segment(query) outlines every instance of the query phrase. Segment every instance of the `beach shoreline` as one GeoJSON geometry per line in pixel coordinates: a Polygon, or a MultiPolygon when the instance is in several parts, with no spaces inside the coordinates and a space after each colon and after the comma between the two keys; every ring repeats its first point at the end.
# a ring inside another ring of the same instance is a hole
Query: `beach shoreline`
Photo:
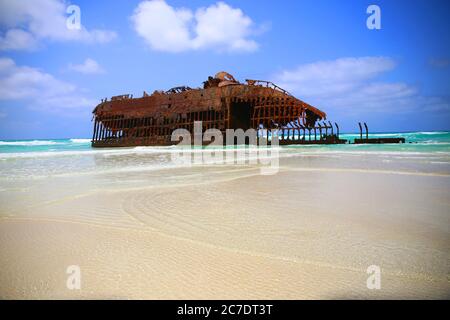
{"type": "Polygon", "coordinates": [[[96,176],[47,177],[35,180],[37,190],[27,186],[31,199],[25,199],[23,191],[14,198],[12,190],[0,218],[0,262],[2,266],[0,277],[0,297],[4,299],[96,298],[119,299],[282,299],[448,299],[450,290],[449,273],[449,205],[450,175],[444,170],[422,166],[423,170],[412,170],[411,160],[397,159],[400,163],[385,162],[362,155],[334,159],[331,167],[328,160],[293,155],[281,159],[279,173],[272,175],[261,175],[258,165],[231,166],[210,166],[120,173],[96,176]],[[67,289],[67,266],[78,265],[81,271],[81,290],[67,289]],[[367,289],[367,268],[372,265],[381,267],[381,290],[367,289]],[[102,183],[87,190],[82,189],[89,181],[102,183]],[[56,191],[67,185],[67,179],[71,179],[71,189],[56,191]],[[48,187],[53,189],[53,195],[49,196],[48,187]]]}

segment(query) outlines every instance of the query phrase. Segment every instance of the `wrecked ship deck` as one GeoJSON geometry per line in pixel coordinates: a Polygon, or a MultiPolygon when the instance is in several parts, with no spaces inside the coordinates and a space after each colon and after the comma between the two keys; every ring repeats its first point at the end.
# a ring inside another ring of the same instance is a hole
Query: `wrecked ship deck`
{"type": "MultiPolygon", "coordinates": [[[[177,129],[186,129],[193,135],[195,122],[201,121],[202,132],[212,128],[217,129],[225,136],[226,129],[243,130],[254,129],[257,133],[257,140],[265,139],[270,145],[269,131],[278,133],[280,145],[293,144],[330,144],[345,143],[346,141],[339,138],[339,127],[335,124],[336,132],[330,122],[325,123],[326,113],[295,97],[285,90],[268,81],[248,79],[243,83],[238,82],[233,76],[225,72],[219,72],[213,77],[209,77],[203,84],[203,88],[175,87],[166,91],[155,91],[150,95],[144,91],[142,97],[134,98],[130,94],[115,96],[110,99],[104,99],[93,110],[94,129],[92,139],[92,147],[165,146],[175,144],[179,141],[172,141],[172,132],[177,129]]],[[[224,139],[222,143],[233,144],[236,142],[224,139]]]]}

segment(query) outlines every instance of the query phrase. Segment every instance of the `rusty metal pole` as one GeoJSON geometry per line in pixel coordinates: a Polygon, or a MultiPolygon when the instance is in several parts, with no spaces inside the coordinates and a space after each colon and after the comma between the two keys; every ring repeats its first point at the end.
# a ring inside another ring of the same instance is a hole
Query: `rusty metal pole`
{"type": "Polygon", "coordinates": [[[101,131],[102,125],[101,127],[101,123],[102,122],[98,121],[98,125],[97,129],[96,140],[99,141],[100,139],[101,131]]]}
{"type": "Polygon", "coordinates": [[[97,128],[97,121],[95,118],[94,127],[92,139],[92,143],[93,142],[95,141],[95,137],[97,128]]]}
{"type": "Polygon", "coordinates": [[[103,140],[105,137],[105,124],[103,120],[101,123],[101,124],[100,140],[103,140]]]}
{"type": "Polygon", "coordinates": [[[360,138],[362,141],[362,127],[360,122],[358,122],[359,127],[360,131],[360,138]]]}
{"type": "Polygon", "coordinates": [[[99,128],[98,139],[100,142],[103,138],[103,123],[101,120],[99,123],[99,128]]]}
{"type": "Polygon", "coordinates": [[[366,131],[366,140],[368,140],[368,127],[366,123],[367,122],[364,122],[364,126],[366,131]]]}
{"type": "Polygon", "coordinates": [[[98,141],[99,139],[100,130],[101,126],[100,128],[100,123],[96,118],[97,126],[95,134],[95,140],[98,141]]]}

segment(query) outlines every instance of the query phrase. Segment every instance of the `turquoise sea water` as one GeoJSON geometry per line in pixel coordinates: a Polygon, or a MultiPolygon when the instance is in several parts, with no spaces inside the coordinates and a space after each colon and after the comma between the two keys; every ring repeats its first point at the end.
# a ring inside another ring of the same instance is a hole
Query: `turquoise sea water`
{"type": "MultiPolygon", "coordinates": [[[[349,144],[345,145],[313,146],[301,146],[295,145],[283,147],[284,148],[306,149],[312,151],[343,151],[341,152],[369,151],[378,152],[376,151],[411,152],[439,152],[450,153],[450,132],[441,131],[439,132],[419,132],[397,133],[388,133],[370,134],[370,138],[383,137],[403,137],[407,140],[405,144],[360,145],[353,145],[349,144]]],[[[90,139],[34,139],[30,140],[0,140],[0,158],[9,154],[7,157],[33,156],[27,153],[35,153],[36,156],[57,154],[63,152],[67,154],[77,154],[89,151],[93,152],[101,150],[91,148],[90,139]]],[[[341,134],[340,137],[352,141],[360,136],[357,134],[341,134]]],[[[161,147],[154,147],[156,149],[161,149],[161,147]]],[[[145,147],[151,149],[152,147],[145,147]]]]}
{"type": "MultiPolygon", "coordinates": [[[[101,148],[92,148],[90,139],[0,140],[0,189],[16,188],[15,184],[9,187],[9,182],[20,181],[35,181],[47,177],[91,177],[89,184],[103,183],[109,187],[119,180],[122,186],[124,180],[134,177],[130,183],[133,187],[139,179],[146,185],[151,182],[156,184],[161,183],[160,179],[144,179],[145,174],[159,172],[161,177],[173,179],[180,177],[179,171],[167,171],[195,167],[201,171],[200,175],[209,170],[220,170],[226,164],[228,170],[249,169],[255,162],[259,165],[266,166],[264,159],[271,159],[270,165],[279,161],[279,167],[285,167],[293,164],[297,167],[319,169],[337,169],[335,168],[370,170],[382,170],[408,172],[422,172],[449,175],[450,171],[450,132],[411,132],[409,133],[387,133],[371,134],[370,137],[405,137],[406,144],[358,145],[353,144],[337,145],[300,145],[282,146],[268,152],[268,149],[242,146],[221,148],[215,147],[213,153],[220,158],[210,157],[211,149],[190,148],[180,148],[176,146],[157,147],[101,148]]],[[[342,134],[340,137],[352,141],[358,134],[342,134]]]]}
{"type": "MultiPolygon", "coordinates": [[[[265,148],[246,147],[246,146],[215,147],[213,152],[208,148],[181,148],[176,146],[160,147],[100,148],[92,148],[90,139],[0,140],[0,213],[17,211],[17,205],[34,207],[38,203],[67,199],[106,190],[118,190],[142,188],[156,188],[206,183],[212,179],[223,180],[250,175],[276,174],[281,171],[297,170],[319,172],[357,172],[372,173],[367,179],[389,174],[437,176],[436,181],[445,182],[450,175],[450,132],[416,132],[412,133],[383,133],[370,135],[370,137],[405,137],[406,144],[360,145],[349,144],[343,145],[296,145],[265,148]]],[[[341,138],[353,140],[358,134],[342,134],[341,138]]]]}

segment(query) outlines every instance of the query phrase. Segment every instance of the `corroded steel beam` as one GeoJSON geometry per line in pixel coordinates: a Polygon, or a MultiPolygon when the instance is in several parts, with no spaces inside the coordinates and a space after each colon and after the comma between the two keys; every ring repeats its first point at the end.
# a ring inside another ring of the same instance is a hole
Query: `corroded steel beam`
{"type": "Polygon", "coordinates": [[[203,129],[215,128],[221,130],[241,128],[245,130],[251,128],[257,130],[279,128],[304,128],[310,130],[315,127],[318,120],[326,119],[326,113],[293,96],[285,90],[270,82],[261,80],[248,80],[244,83],[237,82],[233,76],[225,72],[220,72],[213,77],[209,77],[204,83],[203,88],[176,87],[165,91],[155,91],[150,95],[145,92],[141,98],[134,98],[129,94],[114,96],[110,100],[104,99],[93,111],[95,121],[92,145],[96,147],[152,145],[172,145],[171,136],[173,130],[183,128],[193,132],[194,121],[202,121],[203,129]]]}

